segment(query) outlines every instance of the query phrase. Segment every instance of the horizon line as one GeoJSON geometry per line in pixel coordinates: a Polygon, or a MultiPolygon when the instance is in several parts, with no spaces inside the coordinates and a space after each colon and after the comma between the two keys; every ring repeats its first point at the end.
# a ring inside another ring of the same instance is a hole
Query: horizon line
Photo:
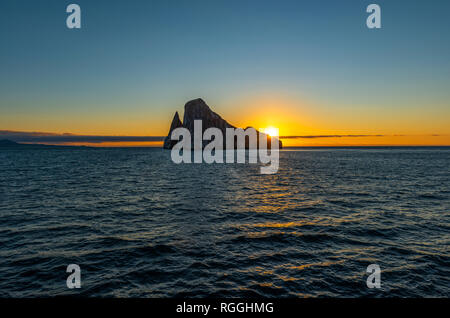
{"type": "MultiPolygon", "coordinates": [[[[113,135],[89,135],[66,133],[30,132],[7,130],[0,130],[0,139],[7,139],[16,142],[22,142],[31,143],[40,142],[63,143],[90,143],[121,142],[162,142],[167,136],[135,136],[113,135]]],[[[319,135],[288,135],[278,136],[279,139],[308,139],[331,138],[353,138],[376,137],[392,137],[413,136],[415,135],[395,134],[323,134],[319,135]]],[[[432,137],[445,136],[447,135],[433,134],[426,134],[420,136],[428,136],[432,137]]]]}

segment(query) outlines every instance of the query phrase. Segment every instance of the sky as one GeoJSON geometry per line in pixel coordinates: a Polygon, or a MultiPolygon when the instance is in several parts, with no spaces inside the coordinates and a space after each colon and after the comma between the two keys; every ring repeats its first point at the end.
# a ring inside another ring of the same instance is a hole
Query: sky
{"type": "Polygon", "coordinates": [[[163,136],[167,134],[173,114],[177,111],[182,115],[184,103],[195,98],[203,98],[213,110],[235,126],[277,127],[282,136],[313,136],[309,138],[290,138],[283,141],[286,145],[450,145],[450,18],[450,2],[446,0],[425,1],[301,0],[156,0],[141,1],[107,0],[39,0],[2,0],[0,7],[0,130],[7,131],[63,133],[110,136],[163,136]],[[81,29],[67,29],[66,24],[66,6],[76,2],[81,8],[81,29]],[[366,7],[374,2],[381,6],[382,29],[368,29],[366,7]]]}

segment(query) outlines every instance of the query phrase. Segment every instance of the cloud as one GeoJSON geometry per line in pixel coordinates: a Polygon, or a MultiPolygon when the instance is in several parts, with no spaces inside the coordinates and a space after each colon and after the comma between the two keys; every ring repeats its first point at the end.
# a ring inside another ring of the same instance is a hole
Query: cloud
{"type": "Polygon", "coordinates": [[[0,139],[8,139],[16,142],[37,143],[92,143],[115,142],[159,142],[164,140],[164,137],[160,136],[106,136],[84,135],[78,135],[66,133],[62,134],[39,132],[24,132],[4,130],[0,130],[0,139]]]}
{"type": "MultiPolygon", "coordinates": [[[[162,142],[166,136],[108,136],[86,135],[78,135],[69,133],[57,134],[59,133],[36,132],[27,132],[4,130],[0,130],[0,139],[8,139],[16,142],[35,143],[51,143],[55,144],[60,143],[83,143],[126,142],[162,142]]],[[[279,139],[308,139],[331,138],[348,138],[371,137],[403,136],[406,135],[392,135],[375,134],[371,135],[309,135],[287,136],[280,136],[279,139]]],[[[437,134],[433,134],[429,136],[442,136],[437,134]]]]}

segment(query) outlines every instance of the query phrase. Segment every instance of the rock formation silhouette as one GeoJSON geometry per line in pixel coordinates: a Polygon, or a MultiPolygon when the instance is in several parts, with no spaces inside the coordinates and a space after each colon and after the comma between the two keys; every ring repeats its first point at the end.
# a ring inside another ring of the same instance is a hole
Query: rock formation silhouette
{"type": "MultiPolygon", "coordinates": [[[[199,98],[190,101],[185,104],[183,122],[181,122],[177,111],[173,118],[168,135],[164,140],[163,148],[170,149],[179,141],[173,141],[170,137],[174,129],[181,127],[187,128],[190,132],[193,139],[194,132],[194,120],[202,120],[202,128],[203,132],[209,128],[217,128],[222,131],[224,138],[224,145],[225,147],[226,131],[227,128],[237,128],[230,124],[219,115],[210,109],[203,99],[199,98]]],[[[259,146],[259,138],[267,138],[267,149],[271,148],[271,137],[261,132],[257,131],[258,144],[259,146]]],[[[282,142],[277,138],[280,150],[282,147],[282,142]]],[[[246,139],[245,147],[248,149],[248,140],[246,139]]],[[[235,141],[235,148],[236,146],[236,139],[235,141]]],[[[245,129],[251,128],[250,126],[245,129]]]]}

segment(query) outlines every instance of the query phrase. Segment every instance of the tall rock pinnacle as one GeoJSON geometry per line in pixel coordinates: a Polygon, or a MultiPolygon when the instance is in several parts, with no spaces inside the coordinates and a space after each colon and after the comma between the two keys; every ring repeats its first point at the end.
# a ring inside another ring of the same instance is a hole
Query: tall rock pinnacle
{"type": "MultiPolygon", "coordinates": [[[[202,120],[202,133],[209,128],[216,128],[220,129],[225,137],[227,128],[237,128],[230,124],[219,115],[211,110],[209,106],[200,98],[189,101],[185,104],[184,111],[183,124],[180,120],[177,112],[176,112],[171,124],[168,136],[164,139],[164,149],[171,149],[179,141],[172,141],[170,138],[173,130],[179,127],[184,127],[190,131],[192,140],[194,135],[194,120],[202,120]]],[[[258,145],[259,143],[259,138],[267,138],[268,142],[268,148],[270,148],[270,141],[271,137],[257,131],[258,145]]],[[[280,149],[282,148],[282,144],[280,140],[278,140],[280,149]]],[[[245,146],[248,149],[248,143],[246,139],[245,146]]],[[[224,140],[224,149],[225,147],[225,138],[224,140]]]]}
{"type": "Polygon", "coordinates": [[[193,100],[186,103],[184,109],[183,127],[187,128],[191,133],[194,131],[194,120],[202,120],[202,125],[203,131],[211,127],[218,128],[225,134],[226,128],[235,128],[223,119],[217,113],[213,112],[207,104],[200,98],[197,99],[193,100]]]}

